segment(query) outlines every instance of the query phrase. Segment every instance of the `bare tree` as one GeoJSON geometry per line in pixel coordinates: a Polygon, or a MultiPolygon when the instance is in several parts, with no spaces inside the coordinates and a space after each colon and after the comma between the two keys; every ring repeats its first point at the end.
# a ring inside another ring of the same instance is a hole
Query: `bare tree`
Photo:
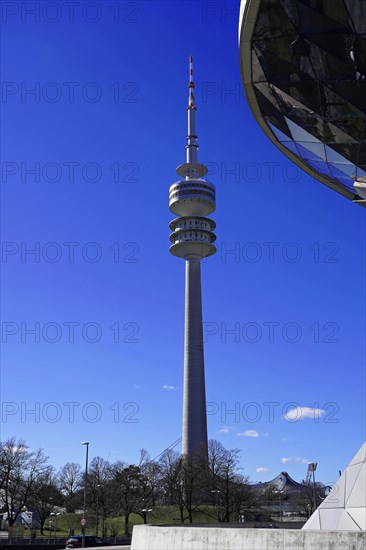
{"type": "Polygon", "coordinates": [[[292,500],[302,514],[304,516],[308,519],[313,513],[320,504],[325,497],[327,492],[327,487],[322,483],[315,483],[314,486],[310,486],[304,485],[304,488],[293,496],[292,500]]]}
{"type": "Polygon", "coordinates": [[[67,512],[74,512],[75,508],[82,505],[82,496],[81,492],[83,487],[82,469],[79,463],[67,462],[61,469],[58,475],[59,487],[64,496],[64,500],[67,512]]]}
{"type": "Polygon", "coordinates": [[[141,515],[143,500],[146,495],[147,480],[141,471],[140,467],[135,465],[131,465],[121,469],[120,467],[115,468],[114,480],[115,492],[119,503],[120,509],[124,517],[125,525],[125,535],[129,536],[129,518],[132,513],[136,513],[141,515]]]}
{"type": "Polygon", "coordinates": [[[161,471],[161,482],[167,502],[172,505],[176,505],[179,509],[181,523],[188,519],[189,523],[193,523],[193,518],[194,514],[207,500],[207,491],[206,486],[207,472],[207,461],[199,451],[191,456],[180,456],[175,452],[170,450],[162,455],[159,463],[161,471]]]}
{"type": "Polygon", "coordinates": [[[106,521],[108,513],[112,512],[113,508],[114,493],[112,486],[114,471],[112,466],[109,462],[98,456],[93,459],[90,464],[88,479],[89,491],[91,495],[96,515],[96,534],[99,534],[99,524],[100,514],[101,512],[102,526],[102,535],[106,535],[106,521]]]}
{"type": "Polygon", "coordinates": [[[57,486],[57,479],[53,468],[50,465],[45,472],[39,477],[33,486],[29,501],[29,506],[37,512],[39,518],[41,534],[44,535],[44,524],[47,519],[54,510],[55,506],[62,505],[63,497],[57,486]]]}
{"type": "Polygon", "coordinates": [[[226,522],[230,522],[232,513],[238,509],[241,494],[243,489],[242,485],[245,480],[239,473],[239,449],[226,450],[221,443],[215,440],[209,440],[209,471],[211,490],[211,496],[213,507],[216,508],[218,521],[226,522]]]}
{"type": "Polygon", "coordinates": [[[182,463],[180,459],[180,456],[176,451],[169,449],[160,458],[159,464],[161,475],[161,484],[164,496],[164,503],[172,506],[176,505],[179,510],[181,523],[185,522],[184,511],[183,481],[182,476],[182,463]]]}
{"type": "Polygon", "coordinates": [[[151,462],[151,458],[149,453],[147,449],[143,448],[141,448],[140,451],[140,459],[138,465],[140,468],[147,464],[147,463],[151,462]]]}
{"type": "Polygon", "coordinates": [[[211,517],[213,517],[220,522],[230,522],[234,518],[236,522],[244,512],[248,513],[255,505],[257,498],[249,483],[249,478],[241,474],[240,459],[240,449],[227,450],[221,443],[215,440],[210,440],[208,448],[209,461],[206,480],[206,488],[207,502],[211,502],[211,507],[205,507],[204,512],[211,517]]]}
{"type": "Polygon", "coordinates": [[[28,503],[33,490],[37,482],[47,470],[47,458],[41,448],[32,452],[23,440],[17,440],[13,437],[3,443],[0,443],[0,470],[1,488],[3,495],[4,503],[4,507],[6,511],[9,529],[9,537],[12,537],[13,526],[16,520],[28,503]]]}
{"type": "MultiPolygon", "coordinates": [[[[161,485],[161,469],[159,463],[151,460],[150,456],[146,449],[141,449],[140,454],[140,458],[139,467],[141,468],[141,472],[146,479],[145,494],[146,492],[145,500],[145,504],[147,504],[146,499],[148,499],[152,506],[156,506],[156,500],[162,496],[161,485]]],[[[144,515],[144,521],[146,518],[144,515]]]]}
{"type": "Polygon", "coordinates": [[[183,494],[183,501],[189,523],[193,523],[193,517],[195,512],[199,509],[201,505],[207,503],[207,487],[206,483],[208,466],[206,457],[199,452],[198,452],[188,456],[182,456],[180,460],[181,462],[181,474],[183,494]]]}

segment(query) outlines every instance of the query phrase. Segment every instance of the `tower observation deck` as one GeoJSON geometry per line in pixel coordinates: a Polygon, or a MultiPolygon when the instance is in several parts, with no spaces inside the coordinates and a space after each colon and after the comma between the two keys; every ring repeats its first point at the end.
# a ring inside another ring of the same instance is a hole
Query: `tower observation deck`
{"type": "Polygon", "coordinates": [[[186,264],[185,315],[183,416],[182,439],[182,455],[190,455],[197,452],[207,456],[207,428],[205,386],[201,293],[201,274],[200,269],[201,259],[216,253],[214,230],[216,226],[215,222],[206,216],[211,214],[216,208],[215,186],[203,179],[208,171],[206,166],[198,162],[198,148],[195,117],[196,111],[193,76],[193,60],[190,56],[189,97],[187,110],[188,116],[188,132],[186,150],[186,162],[178,167],[176,171],[182,179],[169,186],[169,207],[172,213],[178,216],[170,224],[171,233],[170,238],[171,243],[170,252],[174,255],[184,259],[186,264]]]}

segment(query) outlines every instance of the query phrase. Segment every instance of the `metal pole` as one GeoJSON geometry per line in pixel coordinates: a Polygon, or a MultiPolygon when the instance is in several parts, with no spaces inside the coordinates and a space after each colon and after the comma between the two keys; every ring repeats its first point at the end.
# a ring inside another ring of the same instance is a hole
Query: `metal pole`
{"type": "Polygon", "coordinates": [[[99,492],[100,484],[97,484],[96,491],[97,489],[96,500],[96,536],[98,536],[99,526],[99,492]]]}
{"type": "Polygon", "coordinates": [[[279,494],[280,510],[280,523],[282,523],[282,502],[281,495],[282,491],[280,491],[279,494]]]}
{"type": "Polygon", "coordinates": [[[84,442],[81,444],[86,446],[86,458],[85,471],[84,492],[83,514],[82,536],[82,548],[85,548],[85,542],[86,520],[86,513],[87,491],[88,469],[88,452],[89,442],[84,442]]]}

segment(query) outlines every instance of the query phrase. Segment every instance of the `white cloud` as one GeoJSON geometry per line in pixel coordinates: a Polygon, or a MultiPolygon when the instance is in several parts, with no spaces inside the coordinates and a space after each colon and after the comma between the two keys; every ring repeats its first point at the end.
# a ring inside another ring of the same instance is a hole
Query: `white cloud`
{"type": "Polygon", "coordinates": [[[220,433],[227,433],[231,430],[230,429],[229,427],[224,427],[220,429],[219,432],[220,433]]]}
{"type": "Polygon", "coordinates": [[[133,384],[133,387],[138,390],[142,389],[141,388],[141,386],[137,384],[133,384]]]}
{"type": "Polygon", "coordinates": [[[263,437],[265,437],[269,436],[269,432],[267,432],[263,434],[263,437]]]}
{"type": "Polygon", "coordinates": [[[256,473],[265,473],[269,471],[268,468],[263,467],[259,467],[257,468],[256,469],[256,473]]]}
{"type": "Polygon", "coordinates": [[[309,460],[305,458],[299,457],[282,457],[281,460],[282,463],[287,463],[291,462],[299,464],[308,464],[309,462],[309,460]]]}
{"type": "Polygon", "coordinates": [[[162,389],[170,391],[173,391],[177,389],[177,387],[172,385],[164,385],[163,384],[162,389]]]}
{"type": "Polygon", "coordinates": [[[318,419],[325,414],[326,411],[322,409],[309,407],[303,407],[299,406],[294,408],[287,411],[283,416],[284,419],[288,421],[297,421],[302,420],[306,418],[309,418],[317,420],[318,419]]]}
{"type": "Polygon", "coordinates": [[[238,436],[249,437],[257,438],[259,437],[259,433],[255,430],[245,430],[247,431],[237,433],[238,436]]]}

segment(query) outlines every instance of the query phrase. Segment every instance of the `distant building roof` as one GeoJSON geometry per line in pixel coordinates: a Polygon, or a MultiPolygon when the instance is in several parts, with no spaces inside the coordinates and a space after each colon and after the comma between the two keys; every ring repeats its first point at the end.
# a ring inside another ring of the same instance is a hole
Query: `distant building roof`
{"type": "Polygon", "coordinates": [[[273,479],[269,481],[260,483],[253,484],[253,488],[262,490],[271,489],[289,495],[309,490],[308,486],[297,482],[286,472],[282,472],[273,479]]]}

